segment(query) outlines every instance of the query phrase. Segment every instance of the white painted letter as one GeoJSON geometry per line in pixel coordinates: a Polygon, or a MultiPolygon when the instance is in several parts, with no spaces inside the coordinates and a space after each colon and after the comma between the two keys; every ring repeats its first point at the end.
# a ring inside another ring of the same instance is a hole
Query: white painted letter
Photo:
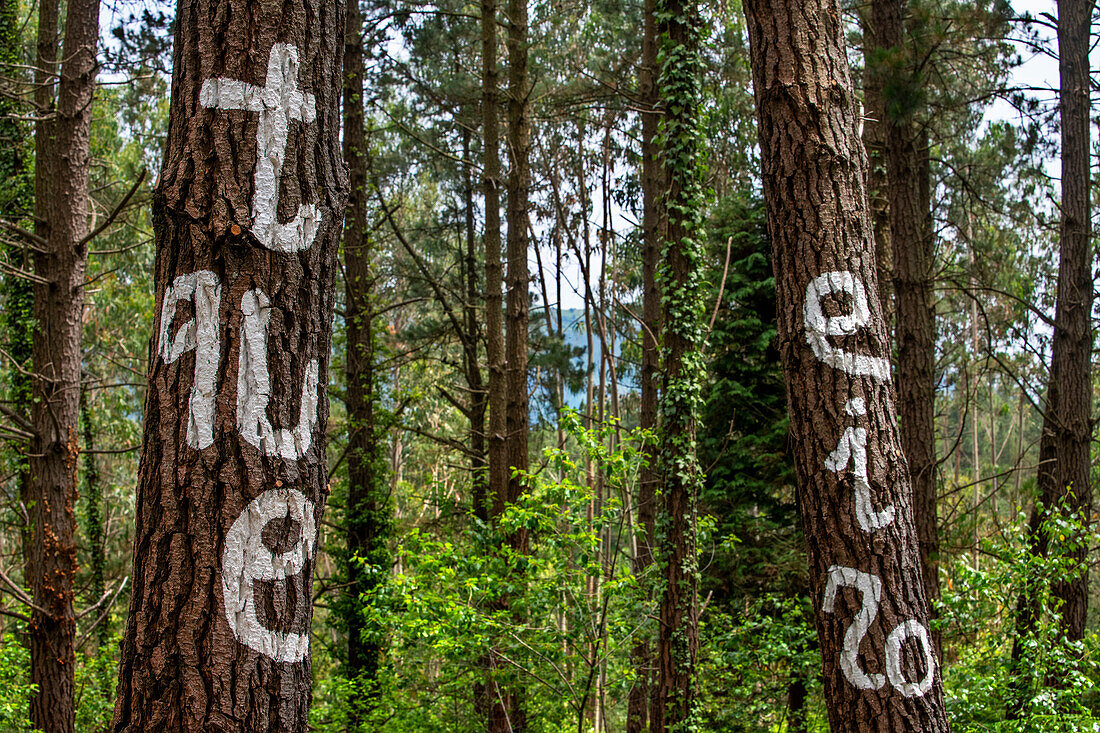
{"type": "Polygon", "coordinates": [[[886,682],[885,676],[880,673],[867,674],[858,665],[859,646],[876,616],[881,598],[881,582],[878,577],[855,569],[833,565],[828,572],[822,610],[832,614],[838,587],[852,587],[860,591],[862,607],[845,634],[840,661],[840,665],[845,678],[857,689],[880,689],[886,682]]]}
{"type": "Polygon", "coordinates": [[[297,89],[298,51],[294,45],[275,43],[270,52],[265,86],[258,87],[239,80],[224,78],[206,79],[200,91],[200,103],[207,108],[258,112],[257,150],[252,207],[252,231],[263,246],[277,252],[290,253],[308,249],[316,236],[321,217],[316,204],[300,204],[297,216],[285,225],[277,222],[277,214],[279,183],[284,162],[291,120],[295,120],[310,124],[316,119],[315,95],[297,89]]]}
{"type": "Polygon", "coordinates": [[[924,625],[915,620],[909,620],[896,627],[888,636],[885,647],[886,657],[886,669],[890,684],[905,697],[923,696],[931,689],[934,677],[936,662],[928,632],[924,625]],[[907,637],[914,637],[920,642],[924,655],[926,671],[924,678],[918,683],[906,682],[901,669],[901,645],[907,637]]]}
{"type": "Polygon", "coordinates": [[[166,290],[162,305],[159,340],[159,354],[166,364],[171,364],[188,351],[195,350],[195,365],[189,405],[187,441],[192,448],[203,449],[213,444],[216,378],[220,353],[220,307],[221,287],[215,272],[203,270],[178,276],[166,290]],[[195,318],[181,326],[174,339],[170,339],[177,303],[194,301],[195,318]]]}
{"type": "Polygon", "coordinates": [[[241,643],[278,662],[298,663],[309,654],[309,633],[280,632],[263,627],[257,618],[254,585],[256,581],[286,582],[288,578],[302,573],[308,560],[313,558],[316,528],[313,503],[301,492],[294,489],[282,488],[265,491],[250,503],[233,524],[226,536],[222,559],[222,585],[226,617],[231,630],[241,643]],[[289,516],[300,526],[300,537],[290,550],[277,555],[264,544],[261,534],[269,522],[289,516]]]}
{"type": "MultiPolygon", "coordinates": [[[[825,460],[825,469],[838,473],[847,469],[849,463],[853,463],[855,491],[855,511],[858,523],[865,532],[873,532],[894,522],[895,512],[893,505],[886,506],[881,512],[875,511],[872,504],[867,465],[867,430],[861,427],[847,427],[843,432],[836,448],[825,460]]],[[[866,414],[866,407],[863,398],[856,398],[848,401],[845,408],[848,413],[854,416],[866,414]]]]}
{"type": "Polygon", "coordinates": [[[310,448],[313,431],[317,423],[319,363],[317,359],[310,359],[303,382],[298,425],[292,429],[274,429],[266,414],[271,392],[267,353],[270,302],[261,290],[249,290],[243,296],[241,306],[243,315],[237,387],[237,424],[242,437],[249,443],[269,456],[280,456],[287,460],[300,460],[310,448]]]}
{"type": "Polygon", "coordinates": [[[869,376],[882,381],[890,380],[890,359],[860,354],[855,354],[833,346],[827,336],[849,336],[870,324],[871,318],[866,291],[861,281],[850,272],[844,271],[826,272],[812,280],[807,286],[803,311],[805,336],[814,354],[826,364],[853,376],[869,376]],[[848,314],[830,317],[825,315],[821,306],[822,299],[829,295],[847,293],[852,299],[852,310],[848,314]]]}

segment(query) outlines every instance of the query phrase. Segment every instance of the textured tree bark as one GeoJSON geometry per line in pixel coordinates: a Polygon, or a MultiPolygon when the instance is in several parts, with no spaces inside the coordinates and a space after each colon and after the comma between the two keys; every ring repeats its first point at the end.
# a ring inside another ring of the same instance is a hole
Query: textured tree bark
{"type": "MultiPolygon", "coordinates": [[[[1088,51],[1093,0],[1060,0],[1058,7],[1062,189],[1060,232],[1060,256],[1051,363],[1041,438],[1038,477],[1041,507],[1033,508],[1029,523],[1029,539],[1033,553],[1046,557],[1050,550],[1050,538],[1042,529],[1043,522],[1063,512],[1086,524],[1090,521],[1092,494],[1089,474],[1092,396],[1090,363],[1093,340],[1091,314],[1093,300],[1091,231],[1089,110],[1090,106],[1088,51]]],[[[1072,582],[1055,584],[1054,595],[1063,602],[1061,628],[1068,638],[1079,641],[1084,635],[1088,596],[1088,571],[1085,546],[1069,555],[1081,569],[1072,582]]],[[[1039,612],[1034,589],[1025,587],[1017,605],[1017,637],[1012,660],[1017,663],[1025,652],[1021,642],[1034,632],[1039,612]]],[[[1008,718],[1017,718],[1026,704],[1024,687],[1019,686],[1008,707],[1008,718]]]]}
{"type": "MultiPolygon", "coordinates": [[[[657,286],[657,270],[661,221],[662,170],[658,158],[657,137],[659,116],[659,100],[656,83],[658,61],[655,12],[656,0],[643,0],[644,23],[641,65],[639,69],[639,94],[641,99],[643,216],[642,221],[642,260],[643,304],[642,308],[639,427],[653,432],[657,429],[660,313],[660,297],[657,286]]],[[[636,520],[640,530],[633,565],[634,576],[641,578],[652,563],[655,537],[657,490],[660,481],[656,445],[651,443],[646,448],[646,462],[640,473],[636,520]]],[[[631,658],[637,679],[629,694],[626,733],[641,733],[648,729],[653,684],[653,657],[650,640],[643,634],[634,645],[631,658]]]]}
{"type": "MultiPolygon", "coordinates": [[[[506,382],[507,402],[506,411],[507,461],[510,472],[508,486],[508,502],[516,502],[523,489],[522,480],[515,471],[525,472],[528,467],[528,394],[527,379],[529,311],[528,226],[528,203],[530,183],[530,145],[527,0],[509,0],[507,9],[508,23],[507,45],[508,59],[507,149],[510,162],[507,189],[507,223],[506,382]]],[[[514,541],[522,552],[526,546],[526,533],[521,531],[514,541]]]]}
{"type": "Polygon", "coordinates": [[[483,300],[479,287],[477,271],[476,236],[473,172],[473,162],[471,158],[471,136],[469,128],[463,128],[463,158],[466,249],[464,258],[465,300],[463,311],[465,334],[462,339],[464,368],[468,390],[470,394],[468,411],[471,470],[472,506],[475,515],[483,522],[488,522],[488,487],[486,441],[486,418],[488,403],[488,393],[482,374],[478,350],[480,339],[480,317],[478,303],[483,300]]]}
{"type": "MultiPolygon", "coordinates": [[[[528,220],[530,130],[529,126],[528,33],[527,0],[509,0],[505,12],[507,19],[508,86],[507,97],[507,147],[509,162],[507,185],[507,239],[505,366],[505,465],[508,472],[504,503],[514,503],[522,493],[525,479],[520,474],[528,470],[528,401],[527,380],[529,319],[528,220]]],[[[528,729],[522,686],[514,685],[509,689],[499,691],[496,707],[508,712],[503,720],[496,714],[491,719],[490,733],[498,730],[519,733],[528,729]]],[[[507,539],[515,550],[526,554],[528,545],[527,530],[520,529],[507,539]]]]}
{"type": "Polygon", "coordinates": [[[30,720],[38,730],[63,733],[74,728],[74,663],[75,620],[73,610],[74,580],[76,570],[75,523],[76,476],[79,453],[79,403],[81,371],[81,335],[88,234],[90,137],[98,35],[99,0],[71,0],[67,6],[60,64],[56,62],[58,7],[48,0],[40,5],[38,49],[40,69],[36,73],[36,102],[41,116],[36,128],[35,231],[46,243],[33,259],[35,272],[34,301],[32,433],[26,501],[32,525],[26,577],[35,604],[30,621],[31,682],[38,687],[31,701],[30,720]],[[55,105],[49,72],[60,70],[55,105]]]}
{"type": "Polygon", "coordinates": [[[497,54],[497,0],[483,0],[481,24],[483,76],[482,80],[483,194],[485,201],[485,229],[483,237],[486,268],[486,317],[486,343],[489,374],[489,429],[488,450],[490,499],[494,516],[500,513],[507,498],[508,468],[505,450],[506,421],[505,356],[503,315],[500,200],[501,171],[499,153],[499,99],[497,54]]]}
{"type": "Polygon", "coordinates": [[[178,9],[168,141],[154,199],[156,331],[151,347],[144,435],[137,500],[132,594],[121,658],[113,731],[304,731],[310,702],[311,578],[327,483],[324,447],[336,253],[347,197],[346,175],[340,152],[341,47],[346,29],[343,3],[297,0],[276,6],[220,0],[197,0],[178,9]]]}
{"type": "Polygon", "coordinates": [[[876,269],[880,286],[879,297],[888,335],[893,333],[894,313],[892,286],[893,271],[889,225],[889,208],[887,188],[885,156],[885,108],[882,95],[882,75],[878,69],[882,45],[872,19],[872,6],[864,4],[859,10],[863,39],[863,102],[862,139],[868,158],[867,193],[875,245],[876,269]]]}
{"type": "Polygon", "coordinates": [[[929,607],[922,580],[909,477],[898,434],[885,329],[879,304],[871,226],[865,192],[866,159],[857,134],[856,110],[845,53],[841,10],[835,0],[753,0],[745,2],[760,133],[764,190],[774,254],[779,321],[779,341],[787,383],[800,508],[806,533],[816,623],[823,657],[826,699],[832,731],[948,731],[940,676],[928,629],[929,607]]]}
{"type": "MultiPolygon", "coordinates": [[[[926,134],[910,111],[892,109],[898,105],[883,105],[883,118],[889,227],[892,252],[896,318],[897,369],[896,381],[902,445],[912,480],[915,519],[919,542],[925,591],[930,603],[939,598],[937,497],[934,414],[935,386],[935,321],[932,275],[934,251],[930,194],[930,167],[926,134]]],[[[904,0],[873,0],[872,21],[876,42],[891,53],[905,53],[904,0]]],[[[908,63],[894,73],[915,73],[908,63]]]]}
{"type": "Polygon", "coordinates": [[[650,717],[650,732],[675,731],[694,726],[695,671],[698,649],[698,614],[697,501],[702,477],[696,454],[696,426],[703,368],[702,351],[705,339],[702,300],[702,238],[700,219],[703,202],[699,174],[700,32],[702,21],[694,0],[658,0],[656,6],[662,63],[657,85],[664,117],[660,140],[663,171],[665,226],[658,277],[663,307],[663,376],[660,445],[661,503],[657,534],[664,581],[660,605],[656,655],[658,676],[656,698],[650,717]]]}
{"type": "MultiPolygon", "coordinates": [[[[1065,511],[1087,525],[1091,518],[1092,494],[1089,474],[1092,396],[1090,363],[1093,338],[1091,319],[1093,300],[1090,185],[1090,90],[1089,71],[1090,21],[1094,4],[1093,0],[1060,0],[1058,27],[1060,83],[1060,119],[1062,134],[1062,164],[1059,272],[1050,382],[1059,386],[1044,415],[1043,438],[1054,440],[1054,462],[1050,469],[1039,471],[1040,494],[1066,497],[1065,511]]],[[[1084,635],[1088,598],[1088,569],[1085,546],[1071,554],[1081,571],[1073,581],[1054,587],[1055,595],[1063,601],[1062,629],[1070,640],[1080,640],[1084,635]]]]}
{"type": "Polygon", "coordinates": [[[348,3],[343,61],[343,155],[348,168],[349,200],[344,222],[345,290],[345,319],[347,331],[346,399],[349,427],[348,464],[349,477],[346,514],[346,565],[347,581],[343,609],[348,638],[347,673],[362,684],[362,693],[350,701],[348,731],[357,731],[378,697],[378,678],[384,641],[364,624],[363,597],[381,585],[394,563],[389,550],[392,521],[389,486],[384,475],[384,432],[379,429],[376,418],[377,393],[375,380],[376,346],[374,315],[374,253],[368,223],[368,165],[363,100],[364,87],[363,28],[358,0],[348,3]]]}
{"type": "MultiPolygon", "coordinates": [[[[91,577],[88,592],[89,606],[98,602],[104,597],[106,587],[106,561],[104,541],[102,486],[96,454],[96,438],[92,407],[87,389],[81,389],[80,417],[83,436],[84,491],[85,518],[83,531],[89,555],[91,577]]],[[[107,624],[100,622],[95,630],[97,646],[102,651],[109,642],[109,629],[107,624]]]]}
{"type": "MultiPolygon", "coordinates": [[[[508,499],[509,474],[506,436],[507,432],[506,410],[507,406],[502,286],[503,282],[500,206],[501,173],[500,158],[498,43],[497,33],[498,9],[496,0],[481,0],[482,77],[483,193],[485,204],[485,219],[483,239],[486,275],[485,280],[485,317],[489,420],[488,435],[488,499],[487,516],[491,519],[501,515],[508,499]]],[[[510,729],[507,702],[493,675],[500,663],[490,651],[480,663],[486,672],[486,680],[475,685],[476,705],[490,733],[505,733],[510,729]]]]}

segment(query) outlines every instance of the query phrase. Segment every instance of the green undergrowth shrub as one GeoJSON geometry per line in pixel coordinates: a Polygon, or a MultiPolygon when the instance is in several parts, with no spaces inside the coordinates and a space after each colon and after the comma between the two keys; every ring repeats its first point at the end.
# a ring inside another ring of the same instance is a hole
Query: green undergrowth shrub
{"type": "Polygon", "coordinates": [[[1080,569],[1068,554],[1082,543],[1097,547],[1097,536],[1060,512],[1053,512],[1042,528],[1051,542],[1046,557],[1029,549],[1026,516],[1022,515],[996,539],[983,544],[981,569],[974,569],[968,559],[959,558],[951,565],[939,610],[938,627],[943,631],[947,701],[953,730],[965,732],[992,731],[999,733],[1060,733],[1064,731],[1100,731],[1100,635],[1091,629],[1082,641],[1070,641],[1061,633],[1059,601],[1052,592],[1057,583],[1073,578],[1080,569]],[[1030,587],[1039,611],[1034,631],[1023,638],[1018,662],[1012,660],[1013,647],[1019,638],[1015,614],[1021,592],[1030,587]],[[1019,700],[1022,713],[1016,720],[1006,720],[1007,707],[1019,700]]]}

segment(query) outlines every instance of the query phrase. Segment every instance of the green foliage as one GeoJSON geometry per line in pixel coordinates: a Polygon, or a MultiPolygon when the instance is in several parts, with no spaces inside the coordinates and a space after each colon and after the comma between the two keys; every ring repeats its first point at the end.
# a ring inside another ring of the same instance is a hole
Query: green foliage
{"type": "Polygon", "coordinates": [[[954,730],[1019,732],[1100,730],[1100,687],[1100,635],[1091,630],[1082,642],[1068,641],[1060,632],[1059,602],[1052,592],[1053,586],[1074,576],[1080,569],[1064,554],[1083,541],[1096,546],[1097,534],[1057,514],[1040,529],[1051,537],[1051,552],[1046,558],[1028,549],[1026,517],[1021,514],[1002,540],[985,542],[982,555],[990,559],[977,571],[961,558],[954,563],[941,602],[938,624],[944,633],[945,679],[949,713],[954,730]],[[1033,591],[1038,613],[1034,631],[1021,641],[1023,652],[1018,662],[1012,662],[1012,646],[1019,638],[1016,618],[1017,596],[1025,586],[1033,591]],[[1018,720],[1005,721],[1006,708],[1023,688],[1022,715],[1018,720]]]}
{"type": "Polygon", "coordinates": [[[35,686],[29,682],[30,655],[26,646],[20,643],[14,634],[6,632],[0,640],[0,689],[4,690],[0,698],[0,729],[14,733],[32,730],[28,716],[30,700],[35,691],[35,686]]]}
{"type": "MultiPolygon", "coordinates": [[[[573,440],[571,449],[547,449],[545,468],[527,477],[527,491],[490,527],[469,516],[466,532],[454,539],[416,527],[402,538],[398,553],[403,572],[383,592],[384,598],[365,599],[364,607],[375,609],[372,620],[390,636],[390,660],[381,679],[381,701],[364,730],[410,731],[474,731],[485,725],[473,709],[473,688],[488,668],[490,680],[502,686],[519,684],[528,689],[529,716],[535,731],[574,730],[591,706],[596,676],[605,667],[612,699],[624,702],[634,673],[627,663],[633,637],[648,625],[640,608],[642,580],[633,575],[625,552],[632,530],[621,499],[637,484],[642,433],[624,433],[612,451],[606,441],[620,429],[612,423],[597,431],[585,431],[577,414],[565,410],[561,420],[573,440]],[[595,494],[585,481],[584,460],[591,460],[603,477],[603,493],[595,494]],[[506,540],[521,528],[531,532],[530,553],[517,553],[506,540]]],[[[315,718],[334,728],[340,716],[331,712],[354,693],[354,685],[345,681],[323,685],[315,718]]]]}
{"type": "Polygon", "coordinates": [[[820,675],[821,662],[813,627],[813,611],[808,598],[776,593],[766,593],[746,599],[740,607],[729,606],[708,610],[701,632],[700,683],[700,715],[704,730],[738,732],[787,730],[791,722],[789,699],[792,685],[805,685],[807,698],[802,711],[807,731],[828,731],[820,675]]]}
{"type": "MultiPolygon", "coordinates": [[[[85,655],[79,655],[82,663],[77,665],[75,684],[76,728],[77,732],[98,733],[109,729],[114,710],[115,691],[118,680],[118,664],[114,651],[121,643],[122,637],[120,628],[118,633],[113,637],[112,642],[85,655]]],[[[87,639],[87,647],[93,647],[94,639],[87,639]]]]}

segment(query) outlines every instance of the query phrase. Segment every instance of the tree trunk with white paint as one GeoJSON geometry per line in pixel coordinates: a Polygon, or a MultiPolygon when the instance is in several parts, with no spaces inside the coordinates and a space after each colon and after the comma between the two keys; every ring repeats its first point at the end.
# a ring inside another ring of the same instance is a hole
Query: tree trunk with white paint
{"type": "Polygon", "coordinates": [[[340,147],[341,50],[345,31],[343,3],[297,0],[280,5],[203,0],[181,7],[177,25],[169,133],[163,167],[154,199],[156,324],[151,348],[143,446],[137,499],[132,591],[113,726],[114,731],[304,731],[310,699],[311,578],[327,484],[324,445],[336,251],[348,193],[340,147]]]}
{"type": "Polygon", "coordinates": [[[40,6],[35,100],[39,117],[35,132],[35,227],[39,248],[34,258],[34,299],[32,432],[25,497],[31,525],[25,575],[34,603],[28,630],[31,659],[30,680],[37,688],[31,700],[30,719],[37,730],[62,733],[74,729],[75,621],[73,603],[76,568],[75,511],[80,434],[81,335],[88,242],[91,107],[95,84],[99,0],[70,0],[66,8],[64,41],[58,49],[59,4],[54,0],[43,0],[40,6]],[[53,97],[54,72],[60,72],[53,97]]]}
{"type": "Polygon", "coordinates": [[[948,730],[941,679],[928,627],[929,605],[924,591],[908,470],[900,445],[886,336],[879,300],[871,226],[865,192],[866,158],[857,133],[858,105],[853,97],[843,39],[843,16],[836,0],[754,0],[746,3],[770,236],[774,245],[780,345],[788,389],[792,439],[798,475],[798,495],[807,541],[815,616],[824,664],[824,684],[832,731],[919,731],[929,733],[948,730]]]}

